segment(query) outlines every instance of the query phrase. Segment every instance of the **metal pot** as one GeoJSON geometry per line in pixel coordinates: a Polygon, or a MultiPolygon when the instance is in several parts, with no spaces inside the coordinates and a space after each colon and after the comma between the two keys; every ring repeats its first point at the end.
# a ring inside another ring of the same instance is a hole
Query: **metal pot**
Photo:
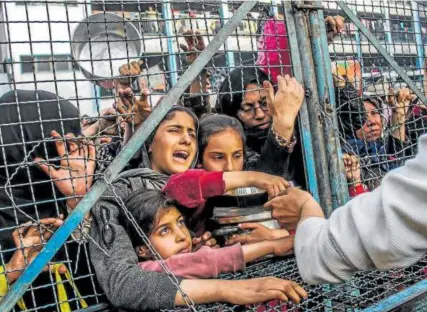
{"type": "Polygon", "coordinates": [[[81,21],[75,30],[72,36],[72,55],[85,77],[95,83],[105,88],[110,89],[114,87],[113,83],[114,77],[119,76],[119,66],[139,59],[142,51],[141,35],[134,25],[115,14],[109,13],[99,13],[92,15],[81,21]]]}

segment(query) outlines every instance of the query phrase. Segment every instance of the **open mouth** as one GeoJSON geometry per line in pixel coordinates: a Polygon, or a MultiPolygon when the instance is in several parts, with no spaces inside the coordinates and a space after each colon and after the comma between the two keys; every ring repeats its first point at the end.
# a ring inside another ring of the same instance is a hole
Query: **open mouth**
{"type": "Polygon", "coordinates": [[[173,153],[173,157],[174,161],[182,163],[186,162],[189,157],[189,153],[185,151],[176,151],[173,153]]]}

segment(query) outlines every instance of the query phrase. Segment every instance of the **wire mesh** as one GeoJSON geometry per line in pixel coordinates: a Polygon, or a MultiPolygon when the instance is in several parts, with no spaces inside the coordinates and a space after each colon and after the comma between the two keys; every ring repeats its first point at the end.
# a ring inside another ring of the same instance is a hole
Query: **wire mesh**
{"type": "MultiPolygon", "coordinates": [[[[324,6],[328,15],[342,15],[345,19],[345,28],[329,47],[335,83],[338,87],[337,100],[337,113],[339,124],[339,131],[343,152],[347,154],[346,163],[348,185],[354,187],[352,194],[358,193],[354,190],[359,187],[366,191],[376,188],[385,174],[391,170],[400,166],[408,159],[416,154],[418,137],[426,131],[426,105],[417,99],[397,72],[373,46],[339,7],[336,1],[327,1],[324,6]]],[[[425,79],[424,45],[426,28],[425,21],[425,5],[411,1],[381,1],[375,2],[359,1],[347,3],[361,21],[402,68],[419,89],[425,93],[425,79]]]]}
{"type": "MultiPolygon", "coordinates": [[[[126,139],[125,133],[137,129],[136,119],[130,117],[143,102],[147,111],[154,109],[161,99],[242,2],[229,0],[226,4],[218,1],[80,1],[31,0],[25,1],[1,1],[0,34],[0,55],[3,65],[0,75],[0,91],[2,95],[11,90],[13,96],[1,102],[3,121],[0,128],[1,166],[1,214],[4,219],[0,229],[2,266],[9,263],[13,254],[22,254],[26,265],[31,255],[23,245],[25,237],[32,228],[21,226],[29,221],[38,225],[34,236],[39,241],[30,251],[35,253],[47,242],[41,232],[53,230],[41,224],[43,218],[67,216],[74,199],[80,199],[95,180],[104,178],[103,172],[110,164],[126,139]],[[40,176],[36,156],[45,159],[53,170],[62,172],[62,176],[52,177],[40,176]],[[130,86],[133,94],[118,95],[118,85],[130,86]],[[68,132],[85,135],[87,141],[64,137],[68,132]],[[79,151],[91,146],[97,150],[95,158],[79,151]],[[71,185],[71,191],[62,194],[59,187],[64,184],[71,185]],[[65,149],[64,155],[57,155],[62,141],[65,149]],[[124,65],[139,60],[142,52],[142,62],[131,66],[124,65]],[[18,230],[18,240],[14,241],[11,234],[18,230]],[[132,79],[115,79],[125,74],[132,79]],[[132,107],[123,107],[127,98],[132,107]],[[17,90],[36,91],[28,94],[17,90]],[[51,130],[57,130],[59,135],[52,135],[51,130]],[[77,185],[85,191],[77,192],[77,185]],[[201,37],[190,35],[199,32],[201,37]]],[[[292,73],[286,30],[274,38],[285,43],[274,51],[279,52],[274,63],[271,49],[259,44],[263,25],[273,13],[284,19],[282,6],[274,1],[260,1],[205,69],[178,102],[192,109],[199,116],[214,111],[218,96],[228,94],[219,92],[221,84],[232,84],[227,78],[231,69],[263,67],[268,73],[292,73]]],[[[308,287],[310,298],[299,306],[275,302],[263,305],[241,307],[221,304],[201,306],[196,310],[220,310],[247,311],[322,310],[326,307],[339,311],[364,308],[425,277],[426,259],[411,268],[382,273],[376,272],[356,275],[352,281],[342,285],[308,287]]],[[[64,263],[71,276],[60,282],[53,273],[43,272],[29,288],[24,299],[27,311],[61,311],[62,304],[69,303],[72,310],[85,308],[82,299],[90,306],[105,301],[90,262],[87,243],[91,238],[85,230],[87,221],[74,234],[55,257],[55,262],[64,263]],[[65,300],[57,286],[63,284],[67,295],[65,300]]],[[[380,5],[369,3],[354,3],[358,14],[408,71],[419,87],[423,88],[425,64],[420,63],[422,46],[427,37],[425,7],[419,3],[416,10],[410,5],[383,1],[380,5]],[[414,25],[414,12],[418,13],[420,30],[414,25]],[[416,41],[419,33],[423,42],[416,41]]],[[[347,70],[349,62],[338,63],[349,58],[357,68],[360,63],[360,76],[355,83],[358,99],[366,90],[384,98],[389,88],[377,81],[387,77],[395,91],[405,86],[364,38],[347,21],[346,29],[330,47],[331,57],[336,63],[337,76],[346,67],[344,77],[353,78],[347,70]]],[[[426,107],[412,100],[405,122],[409,142],[403,151],[375,146],[373,153],[363,156],[353,149],[345,133],[341,133],[342,144],[345,151],[360,157],[362,173],[361,182],[371,190],[385,173],[416,153],[416,139],[425,129],[426,107]]],[[[261,276],[276,276],[301,282],[294,258],[282,260],[269,260],[250,266],[245,273],[223,277],[240,279],[261,276]]],[[[384,125],[381,136],[394,132],[390,124],[393,110],[382,103],[384,125]]],[[[327,2],[327,13],[335,15],[341,13],[334,2],[327,2]]],[[[244,93],[242,88],[230,93],[244,93]]],[[[356,115],[363,115],[364,111],[358,109],[356,115]]],[[[129,168],[140,165],[130,162],[129,168]]]]}

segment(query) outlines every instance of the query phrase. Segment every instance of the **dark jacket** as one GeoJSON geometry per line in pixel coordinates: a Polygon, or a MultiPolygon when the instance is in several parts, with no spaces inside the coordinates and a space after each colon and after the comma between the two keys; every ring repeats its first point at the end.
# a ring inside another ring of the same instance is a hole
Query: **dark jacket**
{"type": "MultiPolygon", "coordinates": [[[[166,183],[169,176],[156,173],[149,169],[141,168],[126,171],[120,174],[109,190],[106,191],[96,205],[92,208],[93,220],[90,236],[94,239],[89,241],[90,257],[98,280],[107,297],[114,307],[139,311],[170,309],[174,308],[174,302],[177,290],[176,286],[166,274],[162,273],[142,271],[138,266],[138,258],[127,233],[119,221],[123,208],[118,201],[123,202],[130,193],[143,188],[160,190],[166,183]]],[[[177,279],[179,284],[183,279],[177,279]]]]}
{"type": "MultiPolygon", "coordinates": [[[[255,170],[284,177],[285,179],[295,181],[298,185],[305,186],[305,179],[302,149],[297,133],[296,135],[297,143],[294,150],[289,150],[280,146],[277,142],[269,128],[261,130],[244,128],[247,139],[247,149],[245,165],[245,170],[255,170]]],[[[262,70],[255,68],[238,68],[230,72],[227,79],[221,84],[216,108],[217,112],[239,119],[237,113],[240,108],[247,85],[251,83],[256,83],[262,85],[263,81],[270,79],[262,70]]],[[[298,129],[297,125],[294,129],[298,129]]]]}

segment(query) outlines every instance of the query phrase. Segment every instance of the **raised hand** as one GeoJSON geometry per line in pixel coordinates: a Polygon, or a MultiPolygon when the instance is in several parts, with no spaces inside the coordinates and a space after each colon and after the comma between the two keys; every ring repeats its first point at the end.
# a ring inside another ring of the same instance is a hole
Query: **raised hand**
{"type": "Polygon", "coordinates": [[[358,157],[356,155],[344,154],[343,158],[345,170],[346,177],[348,181],[355,185],[361,184],[361,174],[360,161],[358,157]]]}
{"type": "Polygon", "coordinates": [[[304,88],[296,79],[286,75],[283,77],[279,75],[278,78],[278,91],[274,95],[274,89],[269,81],[264,81],[263,86],[266,92],[268,108],[273,117],[273,126],[276,131],[287,140],[290,140],[292,135],[297,115],[302,105],[304,97],[304,88]]]}
{"type": "Polygon", "coordinates": [[[325,23],[327,34],[328,41],[329,43],[333,42],[335,36],[343,32],[345,26],[344,19],[342,16],[336,15],[338,16],[327,16],[325,19],[325,23]]]}
{"type": "Polygon", "coordinates": [[[197,30],[194,34],[191,30],[187,30],[184,34],[184,38],[186,42],[186,46],[185,44],[180,44],[180,48],[185,52],[187,61],[190,65],[192,64],[200,53],[202,51],[205,49],[205,45],[204,40],[201,34],[197,30]]]}

